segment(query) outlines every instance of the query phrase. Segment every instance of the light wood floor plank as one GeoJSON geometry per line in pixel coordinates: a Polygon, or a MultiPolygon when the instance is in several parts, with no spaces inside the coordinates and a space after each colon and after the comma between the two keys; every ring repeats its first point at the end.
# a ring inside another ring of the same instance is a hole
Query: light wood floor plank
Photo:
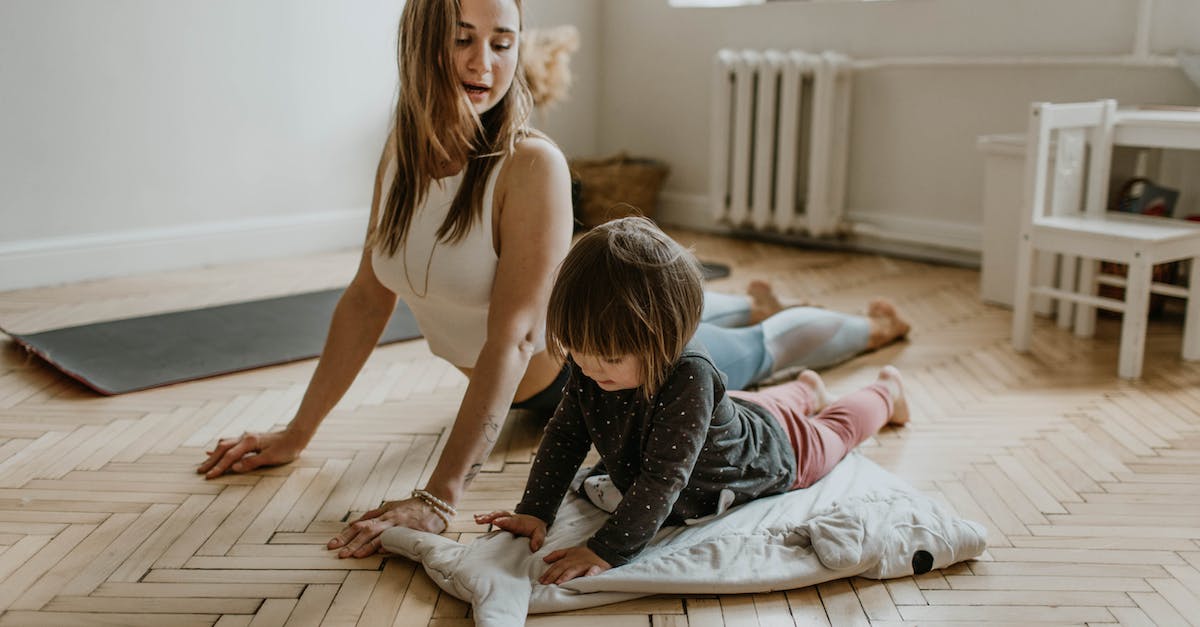
{"type": "Polygon", "coordinates": [[[333,584],[313,584],[306,587],[285,623],[287,627],[316,627],[321,624],[340,586],[333,584]]]}
{"type": "Polygon", "coordinates": [[[29,610],[39,610],[64,588],[65,584],[77,576],[80,571],[85,569],[123,532],[139,518],[133,514],[119,513],[112,515],[76,546],[61,560],[56,564],[11,605],[12,609],[29,610]]]}
{"type": "Polygon", "coordinates": [[[0,625],[18,627],[161,627],[166,624],[175,627],[211,627],[221,616],[213,614],[198,614],[192,615],[176,614],[134,613],[113,613],[99,614],[91,612],[74,613],[64,612],[47,612],[13,611],[0,615],[0,625]]]}

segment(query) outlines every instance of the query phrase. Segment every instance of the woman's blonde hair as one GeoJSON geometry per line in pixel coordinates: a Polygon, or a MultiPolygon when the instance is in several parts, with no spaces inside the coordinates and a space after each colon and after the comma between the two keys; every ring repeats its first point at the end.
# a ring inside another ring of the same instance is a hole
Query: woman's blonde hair
{"type": "Polygon", "coordinates": [[[550,298],[547,321],[547,344],[551,355],[562,360],[572,351],[608,359],[631,355],[641,359],[644,397],[650,399],[657,392],[699,325],[703,303],[702,279],[698,263],[692,254],[643,217],[617,219],[597,226],[578,240],[563,262],[550,298]]]}
{"type": "MultiPolygon", "coordinates": [[[[461,15],[459,0],[410,0],[405,3],[399,27],[398,60],[400,76],[399,95],[393,123],[396,175],[387,193],[378,224],[373,226],[368,244],[393,256],[405,239],[415,211],[423,203],[440,164],[466,163],[463,179],[446,219],[436,234],[439,241],[454,242],[464,237],[481,214],[487,178],[502,156],[512,153],[518,140],[532,133],[527,126],[533,101],[521,70],[519,47],[516,70],[509,90],[497,104],[479,116],[464,97],[462,84],[454,63],[454,46],[461,15]]],[[[514,0],[519,15],[523,15],[522,0],[514,0]]]]}

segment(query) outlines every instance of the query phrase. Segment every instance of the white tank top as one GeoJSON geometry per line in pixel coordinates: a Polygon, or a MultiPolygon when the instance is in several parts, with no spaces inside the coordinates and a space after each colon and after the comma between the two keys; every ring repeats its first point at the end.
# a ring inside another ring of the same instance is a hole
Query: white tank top
{"type": "MultiPolygon", "coordinates": [[[[462,173],[431,182],[425,203],[415,211],[406,239],[393,257],[377,249],[372,253],[372,264],[376,277],[383,285],[397,294],[410,308],[433,353],[458,367],[473,368],[487,336],[487,317],[498,258],[493,243],[493,204],[496,181],[504,163],[503,157],[497,163],[487,179],[482,201],[482,214],[464,238],[452,244],[437,240],[436,233],[445,220],[452,202],[462,182],[462,173]]],[[[389,168],[383,189],[389,190],[395,169],[389,168]]]]}

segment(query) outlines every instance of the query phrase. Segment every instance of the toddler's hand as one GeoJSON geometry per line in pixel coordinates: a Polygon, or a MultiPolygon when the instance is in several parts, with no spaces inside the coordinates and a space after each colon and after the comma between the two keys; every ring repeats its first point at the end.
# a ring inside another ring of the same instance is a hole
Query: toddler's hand
{"type": "Polygon", "coordinates": [[[545,585],[553,584],[559,585],[578,577],[597,575],[612,568],[610,564],[584,545],[570,548],[553,551],[545,557],[544,561],[553,565],[540,577],[539,582],[545,585]]]}
{"type": "Polygon", "coordinates": [[[516,535],[530,538],[530,552],[536,552],[543,546],[547,528],[545,522],[535,516],[523,514],[513,514],[507,511],[496,511],[491,513],[475,515],[476,524],[491,524],[498,528],[516,535]]]}

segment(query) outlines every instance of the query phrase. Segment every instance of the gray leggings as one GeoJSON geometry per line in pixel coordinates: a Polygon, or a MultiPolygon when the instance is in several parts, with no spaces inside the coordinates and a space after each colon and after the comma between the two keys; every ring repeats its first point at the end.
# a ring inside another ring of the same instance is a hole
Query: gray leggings
{"type": "Polygon", "coordinates": [[[727,389],[739,390],[766,377],[777,370],[797,366],[818,369],[828,367],[849,359],[867,350],[870,333],[870,322],[867,318],[818,308],[800,307],[786,309],[757,324],[749,326],[751,301],[749,297],[706,292],[702,320],[695,337],[703,343],[713,358],[716,366],[727,376],[727,389]]]}

